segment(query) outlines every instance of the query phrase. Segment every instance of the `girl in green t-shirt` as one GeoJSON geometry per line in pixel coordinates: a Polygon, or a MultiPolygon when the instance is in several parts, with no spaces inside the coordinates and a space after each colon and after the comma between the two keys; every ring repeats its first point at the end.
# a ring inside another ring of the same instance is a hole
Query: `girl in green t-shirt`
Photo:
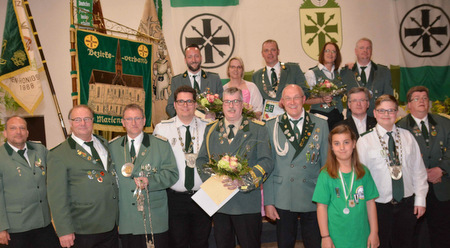
{"type": "Polygon", "coordinates": [[[338,125],[330,132],[328,140],[328,154],[326,164],[321,170],[312,200],[317,203],[317,213],[323,248],[342,247],[362,248],[379,246],[377,215],[375,202],[374,199],[379,196],[375,184],[368,169],[360,163],[356,149],[356,136],[347,125],[338,125]]]}

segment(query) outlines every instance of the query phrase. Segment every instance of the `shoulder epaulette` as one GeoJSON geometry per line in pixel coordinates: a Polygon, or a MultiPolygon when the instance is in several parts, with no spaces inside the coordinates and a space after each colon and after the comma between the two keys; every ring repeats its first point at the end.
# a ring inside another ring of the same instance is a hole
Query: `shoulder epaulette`
{"type": "Polygon", "coordinates": [[[265,124],[265,122],[259,120],[253,119],[252,118],[252,122],[259,125],[264,126],[265,124]]]}
{"type": "Polygon", "coordinates": [[[122,136],[120,135],[110,140],[108,143],[111,143],[115,141],[116,140],[122,136]]]}
{"type": "Polygon", "coordinates": [[[210,122],[206,125],[208,126],[215,123],[219,121],[220,120],[215,120],[210,122]]]}
{"type": "Polygon", "coordinates": [[[278,117],[278,115],[274,115],[276,116],[273,116],[266,120],[266,122],[276,118],[278,117]]]}
{"type": "Polygon", "coordinates": [[[166,120],[161,120],[160,124],[161,123],[164,123],[162,124],[169,123],[173,123],[174,121],[174,119],[170,119],[166,120]]]}
{"type": "Polygon", "coordinates": [[[158,134],[154,134],[154,138],[155,137],[159,139],[164,141],[168,141],[168,139],[167,138],[163,136],[158,134]]]}
{"type": "Polygon", "coordinates": [[[365,132],[361,134],[360,133],[360,137],[361,137],[373,131],[375,129],[371,128],[373,129],[368,130],[365,132]]]}
{"type": "Polygon", "coordinates": [[[208,124],[211,122],[209,119],[199,118],[200,120],[201,121],[205,123],[209,123],[208,124]]]}
{"type": "Polygon", "coordinates": [[[39,144],[42,144],[42,142],[40,141],[28,140],[28,142],[39,144]]]}

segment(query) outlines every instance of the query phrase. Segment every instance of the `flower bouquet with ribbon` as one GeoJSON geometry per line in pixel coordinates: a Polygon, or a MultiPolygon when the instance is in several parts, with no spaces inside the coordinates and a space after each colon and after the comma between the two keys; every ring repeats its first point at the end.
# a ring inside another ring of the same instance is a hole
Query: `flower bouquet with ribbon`
{"type": "MultiPolygon", "coordinates": [[[[313,86],[313,87],[310,91],[311,98],[312,97],[319,97],[330,96],[334,97],[339,95],[343,95],[346,91],[346,85],[338,86],[327,79],[325,79],[319,78],[317,84],[313,86]]],[[[332,102],[328,104],[329,107],[333,106],[337,103],[333,100],[332,102]]]]}
{"type": "Polygon", "coordinates": [[[212,94],[208,88],[206,92],[201,93],[197,95],[197,110],[201,111],[202,112],[208,112],[215,113],[216,120],[217,119],[219,119],[223,117],[223,106],[222,108],[223,103],[218,94],[212,94]]]}

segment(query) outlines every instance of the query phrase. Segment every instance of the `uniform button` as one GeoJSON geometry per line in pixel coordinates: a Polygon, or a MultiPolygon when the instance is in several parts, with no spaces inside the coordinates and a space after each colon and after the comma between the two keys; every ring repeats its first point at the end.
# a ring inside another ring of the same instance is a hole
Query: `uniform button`
{"type": "Polygon", "coordinates": [[[34,171],[33,175],[37,174],[35,173],[34,171]]]}
{"type": "Polygon", "coordinates": [[[114,199],[116,199],[115,195],[113,198],[114,199]]]}
{"type": "Polygon", "coordinates": [[[308,166],[304,165],[303,168],[306,169],[307,167],[308,166]]]}
{"type": "Polygon", "coordinates": [[[42,200],[40,200],[40,203],[42,203],[42,200]]]}
{"type": "Polygon", "coordinates": [[[131,190],[132,193],[134,193],[134,190],[131,190]]]}
{"type": "Polygon", "coordinates": [[[290,181],[293,182],[294,180],[294,178],[291,178],[290,181]]]}
{"type": "Polygon", "coordinates": [[[303,179],[303,182],[306,182],[306,179],[303,179]]]}
{"type": "Polygon", "coordinates": [[[136,203],[132,203],[133,207],[135,204],[136,203]]]}
{"type": "Polygon", "coordinates": [[[290,168],[294,168],[294,165],[293,164],[289,165],[292,167],[290,168]]]}
{"type": "Polygon", "coordinates": [[[36,187],[39,189],[39,186],[36,187]]]}
{"type": "Polygon", "coordinates": [[[113,182],[112,185],[115,185],[113,182]]]}

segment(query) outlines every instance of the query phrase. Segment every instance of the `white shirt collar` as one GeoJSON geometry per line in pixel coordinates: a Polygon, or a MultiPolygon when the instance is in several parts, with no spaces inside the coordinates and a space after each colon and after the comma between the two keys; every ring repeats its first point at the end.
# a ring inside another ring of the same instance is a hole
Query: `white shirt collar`
{"type": "MultiPolygon", "coordinates": [[[[73,132],[71,135],[71,137],[81,146],[83,146],[86,141],[82,140],[82,139],[77,137],[73,132]]],[[[91,134],[91,138],[90,141],[94,141],[94,137],[96,137],[91,134]]]]}
{"type": "MultiPolygon", "coordinates": [[[[18,148],[12,145],[11,143],[7,142],[10,147],[16,152],[21,149],[18,148]]],[[[24,149],[26,149],[25,153],[26,151],[27,153],[28,149],[26,142],[24,148],[23,147],[22,151],[24,149]]]]}
{"type": "Polygon", "coordinates": [[[424,121],[426,126],[428,125],[428,115],[427,115],[422,119],[417,118],[413,115],[411,114],[412,117],[415,121],[418,127],[421,128],[421,121],[424,121]]]}
{"type": "Polygon", "coordinates": [[[131,137],[127,135],[128,142],[131,144],[131,140],[134,140],[134,144],[137,145],[137,144],[141,144],[144,136],[144,134],[142,131],[139,135],[134,138],[131,138],[131,137]]]}

